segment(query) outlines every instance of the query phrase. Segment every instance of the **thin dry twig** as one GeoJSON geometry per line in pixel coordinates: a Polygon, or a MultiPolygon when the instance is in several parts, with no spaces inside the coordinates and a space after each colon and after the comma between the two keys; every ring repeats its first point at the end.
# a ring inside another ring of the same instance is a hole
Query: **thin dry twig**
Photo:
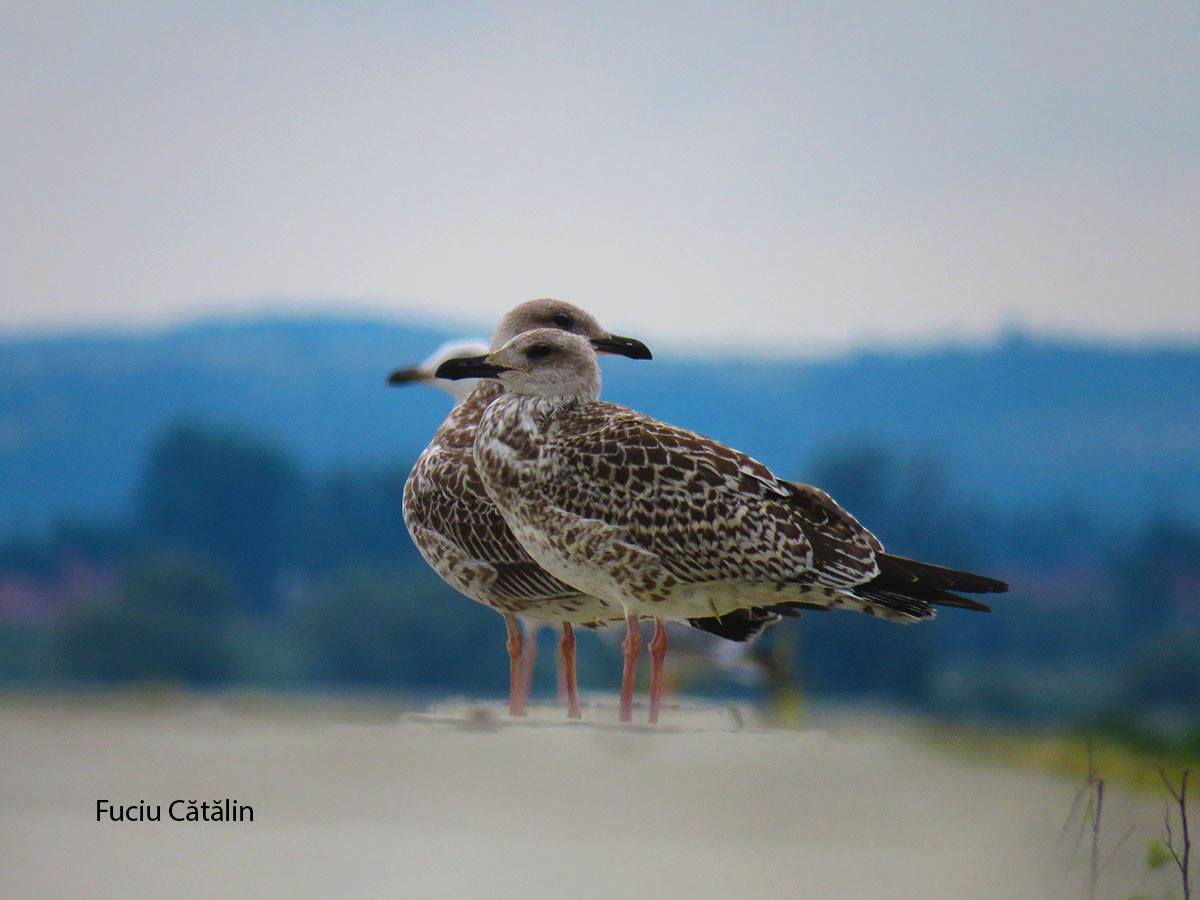
{"type": "Polygon", "coordinates": [[[1100,867],[1099,860],[1099,839],[1105,781],[1101,778],[1096,778],[1094,782],[1095,788],[1095,810],[1092,822],[1092,836],[1089,885],[1089,900],[1095,900],[1100,867]]]}
{"type": "Polygon", "coordinates": [[[1078,824],[1070,859],[1075,860],[1090,823],[1091,837],[1088,894],[1089,900],[1095,900],[1099,875],[1112,856],[1133,832],[1128,830],[1102,863],[1100,856],[1100,832],[1103,807],[1105,780],[1098,775],[1095,763],[1093,743],[1090,738],[1087,743],[1087,775],[1075,796],[1059,837],[1059,847],[1077,820],[1078,824]],[[1086,796],[1086,802],[1081,816],[1080,809],[1086,796]]]}
{"type": "Polygon", "coordinates": [[[1187,794],[1190,769],[1183,769],[1180,780],[1180,786],[1177,790],[1162,766],[1158,764],[1157,770],[1170,798],[1177,804],[1181,830],[1181,844],[1177,849],[1172,826],[1171,805],[1169,801],[1164,801],[1164,825],[1167,837],[1166,846],[1180,872],[1183,888],[1184,900],[1191,900],[1190,879],[1190,855],[1191,845],[1187,806],[1187,794]]]}
{"type": "MultiPolygon", "coordinates": [[[[1088,790],[1090,786],[1090,780],[1084,782],[1079,788],[1075,796],[1069,812],[1061,830],[1056,846],[1061,847],[1063,841],[1068,833],[1073,822],[1074,822],[1079,811],[1079,806],[1085,794],[1088,790]]],[[[1078,841],[1076,841],[1076,850],[1078,845],[1078,841]]]]}

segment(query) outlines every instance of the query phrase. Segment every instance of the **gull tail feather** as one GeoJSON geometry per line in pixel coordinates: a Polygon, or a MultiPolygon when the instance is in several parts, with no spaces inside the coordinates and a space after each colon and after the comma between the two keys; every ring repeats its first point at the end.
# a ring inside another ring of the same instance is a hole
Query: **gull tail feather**
{"type": "Polygon", "coordinates": [[[992,578],[909,559],[881,552],[875,557],[880,572],[875,578],[852,589],[855,596],[914,618],[926,618],[932,616],[934,606],[947,606],[982,612],[991,612],[989,606],[954,592],[973,593],[1003,593],[1009,589],[1005,582],[992,578]]]}

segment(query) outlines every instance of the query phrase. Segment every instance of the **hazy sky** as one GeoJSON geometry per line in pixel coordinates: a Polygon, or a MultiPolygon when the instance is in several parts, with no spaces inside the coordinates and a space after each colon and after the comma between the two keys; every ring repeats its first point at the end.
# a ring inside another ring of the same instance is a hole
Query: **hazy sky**
{"type": "Polygon", "coordinates": [[[617,331],[713,343],[820,349],[860,342],[983,336],[1009,324],[1106,336],[1200,336],[1200,3],[1121,2],[857,4],[245,2],[58,3],[9,1],[0,10],[0,330],[171,321],[208,312],[361,308],[490,321],[521,298],[558,295],[594,309],[617,331]]]}

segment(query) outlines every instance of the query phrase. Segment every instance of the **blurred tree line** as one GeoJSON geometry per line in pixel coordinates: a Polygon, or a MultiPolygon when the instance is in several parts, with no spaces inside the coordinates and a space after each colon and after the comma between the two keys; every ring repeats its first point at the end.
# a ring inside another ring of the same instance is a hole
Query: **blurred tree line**
{"type": "MultiPolygon", "coordinates": [[[[126,520],[112,523],[65,523],[41,538],[13,538],[0,546],[0,678],[11,683],[166,681],[198,685],[249,684],[276,687],[365,687],[425,691],[502,692],[505,657],[499,617],[451,592],[424,564],[407,538],[400,505],[408,465],[312,474],[301,472],[283,451],[242,434],[184,423],[167,431],[148,451],[126,520]],[[12,610],[4,599],[15,593],[45,602],[12,610]]],[[[904,627],[858,615],[814,613],[770,631],[756,655],[787,657],[789,673],[814,696],[904,704],[935,712],[1058,724],[1102,720],[1115,729],[1137,730],[1147,718],[1160,730],[1189,732],[1200,724],[1200,533],[1197,524],[1157,518],[1129,534],[1108,534],[1067,504],[1003,519],[956,493],[936,458],[901,459],[866,441],[830,448],[797,476],[822,486],[881,537],[890,551],[1007,578],[1013,591],[996,599],[991,617],[945,609],[936,624],[904,627]]],[[[590,687],[608,687],[617,680],[616,650],[586,638],[580,642],[580,673],[590,687]]],[[[705,678],[705,689],[739,691],[733,681],[705,678]]],[[[549,683],[550,653],[543,653],[542,684],[549,683]]]]}
{"type": "Polygon", "coordinates": [[[506,688],[495,677],[508,665],[499,617],[451,592],[425,565],[408,538],[400,508],[409,465],[306,475],[279,449],[245,435],[194,424],[180,424],[164,433],[146,455],[128,517],[115,523],[63,523],[42,538],[14,538],[0,545],[0,583],[33,585],[47,608],[5,613],[0,587],[0,679],[13,683],[162,681],[200,686],[247,684],[273,687],[370,688],[499,692],[506,688]],[[88,590],[60,596],[67,571],[82,568],[97,574],[88,590]]]}

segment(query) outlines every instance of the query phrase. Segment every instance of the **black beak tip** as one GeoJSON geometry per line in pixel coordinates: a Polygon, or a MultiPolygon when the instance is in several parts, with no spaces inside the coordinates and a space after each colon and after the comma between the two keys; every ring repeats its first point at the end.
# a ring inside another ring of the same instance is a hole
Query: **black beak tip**
{"type": "Polygon", "coordinates": [[[508,368],[487,362],[487,356],[474,357],[457,358],[444,361],[437,369],[435,373],[436,378],[451,380],[458,380],[468,378],[496,378],[508,368]]]}
{"type": "Polygon", "coordinates": [[[397,386],[410,383],[424,379],[425,373],[419,369],[414,367],[408,368],[400,368],[392,371],[387,377],[386,384],[390,386],[397,386]]]}
{"type": "Polygon", "coordinates": [[[631,359],[640,360],[649,360],[654,359],[650,350],[643,342],[636,339],[617,335],[610,335],[605,338],[594,339],[591,343],[594,349],[598,352],[609,353],[624,356],[631,359]]]}

